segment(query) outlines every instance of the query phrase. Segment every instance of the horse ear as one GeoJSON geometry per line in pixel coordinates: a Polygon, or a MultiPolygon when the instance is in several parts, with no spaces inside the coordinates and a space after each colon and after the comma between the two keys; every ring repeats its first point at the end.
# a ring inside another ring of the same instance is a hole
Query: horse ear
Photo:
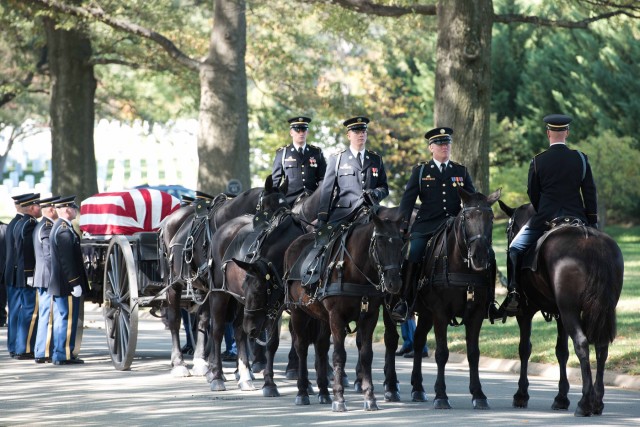
{"type": "Polygon", "coordinates": [[[510,207],[503,202],[502,200],[498,200],[498,202],[502,211],[510,218],[512,217],[515,211],[515,209],[510,207]]]}
{"type": "Polygon", "coordinates": [[[254,272],[254,264],[252,263],[245,262],[235,258],[232,258],[232,261],[237,264],[240,268],[250,273],[254,272]]]}
{"type": "Polygon", "coordinates": [[[288,191],[288,176],[286,176],[285,175],[284,180],[282,180],[279,186],[279,190],[281,193],[286,195],[288,191]]]}
{"type": "Polygon", "coordinates": [[[487,198],[487,202],[492,205],[493,204],[497,201],[498,201],[501,195],[501,187],[494,192],[490,194],[487,198]]]}
{"type": "Polygon", "coordinates": [[[273,178],[271,174],[269,174],[266,179],[265,181],[264,188],[267,192],[270,192],[273,188],[273,178]]]}
{"type": "Polygon", "coordinates": [[[459,186],[458,185],[457,190],[458,194],[460,197],[463,203],[463,204],[467,204],[472,193],[470,193],[466,190],[459,186]]]}
{"type": "Polygon", "coordinates": [[[377,228],[381,228],[383,225],[383,221],[377,214],[372,212],[371,215],[371,219],[373,222],[375,227],[377,228]]]}

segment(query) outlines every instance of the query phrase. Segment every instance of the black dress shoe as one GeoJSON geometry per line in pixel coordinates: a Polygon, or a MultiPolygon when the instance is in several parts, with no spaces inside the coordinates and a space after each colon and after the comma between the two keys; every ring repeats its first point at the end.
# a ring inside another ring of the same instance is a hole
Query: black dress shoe
{"type": "Polygon", "coordinates": [[[409,347],[405,347],[403,346],[394,354],[397,356],[401,356],[406,354],[412,351],[413,350],[409,347]]]}
{"type": "Polygon", "coordinates": [[[15,358],[16,354],[15,352],[10,352],[10,356],[11,358],[15,358]]]}
{"type": "Polygon", "coordinates": [[[77,358],[71,358],[73,359],[61,360],[54,360],[53,363],[55,365],[67,365],[84,364],[84,360],[77,358]]]}
{"type": "Polygon", "coordinates": [[[34,362],[38,364],[51,363],[51,358],[49,357],[36,357],[34,362]]]}
{"type": "Polygon", "coordinates": [[[396,304],[392,310],[391,314],[391,318],[397,323],[402,323],[407,320],[408,310],[408,306],[405,300],[401,300],[396,304]]]}
{"type": "Polygon", "coordinates": [[[34,354],[32,353],[20,353],[22,354],[17,354],[15,355],[15,359],[20,360],[33,360],[34,358],[34,354]]]}
{"type": "MultiPolygon", "coordinates": [[[[414,352],[412,349],[411,351],[404,354],[404,358],[414,358],[415,353],[414,352]]],[[[422,355],[422,359],[423,358],[429,357],[429,354],[428,349],[423,349],[422,355]]]]}
{"type": "Polygon", "coordinates": [[[516,290],[508,293],[506,298],[499,310],[508,316],[514,316],[518,313],[519,303],[519,294],[516,290]]]}

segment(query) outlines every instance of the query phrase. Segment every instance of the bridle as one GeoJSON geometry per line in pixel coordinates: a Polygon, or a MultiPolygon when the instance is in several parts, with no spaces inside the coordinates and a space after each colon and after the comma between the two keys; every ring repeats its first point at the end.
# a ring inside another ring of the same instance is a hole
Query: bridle
{"type": "MultiPolygon", "coordinates": [[[[457,231],[456,229],[455,235],[456,243],[462,254],[465,254],[464,248],[466,248],[466,257],[462,257],[464,261],[469,269],[471,266],[471,244],[477,240],[481,241],[487,252],[487,259],[491,259],[491,252],[492,238],[491,234],[478,234],[468,237],[466,224],[468,220],[465,214],[469,212],[478,211],[491,213],[491,220],[493,217],[493,209],[489,206],[472,206],[468,207],[463,207],[459,216],[459,221],[456,221],[457,229],[461,230],[461,233],[463,237],[462,245],[459,240],[457,231]]],[[[489,268],[488,264],[485,268],[489,268]]]]}

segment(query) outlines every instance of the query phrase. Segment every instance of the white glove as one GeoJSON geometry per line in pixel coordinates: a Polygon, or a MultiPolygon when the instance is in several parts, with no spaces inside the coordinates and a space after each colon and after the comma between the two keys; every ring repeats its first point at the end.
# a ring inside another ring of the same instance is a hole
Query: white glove
{"type": "Polygon", "coordinates": [[[34,283],[34,278],[32,277],[27,277],[26,281],[27,285],[33,287],[34,283]]]}
{"type": "Polygon", "coordinates": [[[80,297],[82,294],[82,289],[80,285],[76,285],[71,293],[72,296],[76,297],[80,297]]]}

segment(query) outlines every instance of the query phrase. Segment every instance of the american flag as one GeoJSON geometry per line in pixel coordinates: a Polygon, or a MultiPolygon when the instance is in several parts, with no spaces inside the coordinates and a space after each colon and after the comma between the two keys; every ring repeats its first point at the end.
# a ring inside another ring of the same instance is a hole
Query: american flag
{"type": "Polygon", "coordinates": [[[113,235],[118,234],[131,235],[137,232],[150,231],[157,231],[162,220],[180,207],[180,201],[169,194],[155,189],[137,189],[119,192],[100,193],[86,199],[81,204],[80,229],[84,232],[94,235],[113,235]]]}

